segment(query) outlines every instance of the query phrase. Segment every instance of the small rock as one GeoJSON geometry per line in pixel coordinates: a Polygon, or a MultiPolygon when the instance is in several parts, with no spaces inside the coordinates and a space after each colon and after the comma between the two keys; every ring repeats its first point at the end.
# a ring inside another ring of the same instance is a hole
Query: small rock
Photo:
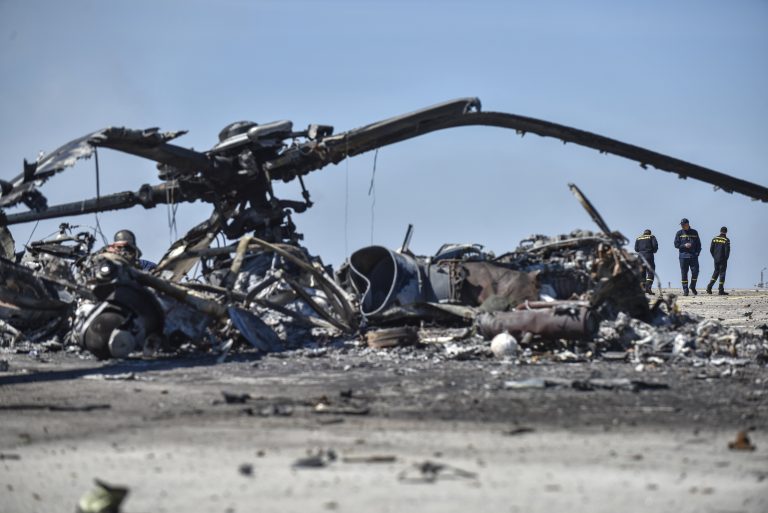
{"type": "Polygon", "coordinates": [[[253,465],[246,463],[242,463],[238,468],[238,472],[242,475],[248,477],[252,476],[253,474],[253,465]]]}

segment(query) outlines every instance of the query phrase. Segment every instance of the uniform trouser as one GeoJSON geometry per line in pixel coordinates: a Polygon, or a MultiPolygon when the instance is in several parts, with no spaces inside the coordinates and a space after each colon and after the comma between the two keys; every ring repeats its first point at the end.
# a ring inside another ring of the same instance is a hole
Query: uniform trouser
{"type": "Polygon", "coordinates": [[[698,257],[679,258],[681,272],[682,286],[683,290],[688,290],[689,286],[688,277],[688,270],[690,267],[691,275],[690,286],[695,289],[699,271],[699,266],[698,257]]]}
{"type": "Polygon", "coordinates": [[[726,275],[727,265],[727,259],[726,261],[720,262],[715,261],[714,264],[715,268],[709,285],[709,289],[713,286],[719,275],[719,289],[723,289],[726,275]]]}
{"type": "Polygon", "coordinates": [[[646,254],[641,252],[640,255],[644,257],[650,268],[649,270],[644,264],[642,275],[642,286],[647,289],[653,288],[652,287],[654,279],[655,264],[654,257],[653,253],[646,254]]]}

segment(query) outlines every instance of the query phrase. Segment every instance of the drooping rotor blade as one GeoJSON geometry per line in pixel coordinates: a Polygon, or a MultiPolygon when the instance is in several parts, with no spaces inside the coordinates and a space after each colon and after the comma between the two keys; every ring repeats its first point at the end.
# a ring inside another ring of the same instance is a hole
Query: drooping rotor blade
{"type": "Polygon", "coordinates": [[[4,191],[0,199],[0,208],[14,205],[28,198],[35,193],[38,186],[55,174],[75,164],[79,159],[88,158],[92,155],[96,147],[104,147],[139,156],[189,172],[211,170],[214,163],[204,154],[166,142],[186,133],[185,131],[161,132],[156,128],[137,130],[120,127],[111,127],[91,133],[69,142],[41,158],[38,162],[31,164],[25,162],[24,171],[8,182],[12,188],[4,191]]]}
{"type": "Polygon", "coordinates": [[[764,202],[768,202],[768,187],[757,184],[720,172],[637,146],[589,132],[537,119],[507,113],[489,112],[478,112],[437,122],[433,130],[462,126],[483,125],[514,129],[522,134],[529,132],[545,137],[552,137],[568,142],[595,149],[603,153],[609,153],[639,162],[642,168],[650,166],[660,170],[678,174],[682,178],[691,178],[708,183],[729,193],[736,192],[764,202]]]}
{"type": "Polygon", "coordinates": [[[302,175],[348,157],[435,131],[462,126],[492,126],[511,129],[523,135],[529,132],[544,137],[551,137],[636,161],[643,167],[651,166],[661,170],[678,174],[681,178],[692,178],[711,184],[728,192],[737,192],[761,201],[768,202],[768,187],[757,184],[663,154],[593,133],[538,119],[507,113],[479,111],[479,99],[465,98],[383,121],[290,148],[266,165],[272,176],[287,181],[298,175],[302,175]]]}

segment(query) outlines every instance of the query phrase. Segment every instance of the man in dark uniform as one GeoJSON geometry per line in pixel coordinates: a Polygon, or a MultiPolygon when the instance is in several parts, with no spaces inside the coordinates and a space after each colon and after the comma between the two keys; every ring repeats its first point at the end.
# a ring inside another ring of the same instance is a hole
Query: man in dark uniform
{"type": "Polygon", "coordinates": [[[729,295],[724,289],[724,284],[726,273],[727,263],[730,253],[730,241],[727,235],[727,227],[721,227],[719,235],[713,238],[710,247],[710,252],[714,260],[714,272],[706,290],[708,294],[712,294],[712,288],[719,275],[719,286],[718,295],[729,295]]]}
{"type": "Polygon", "coordinates": [[[679,251],[679,258],[682,280],[682,285],[684,296],[688,296],[689,292],[688,271],[689,267],[691,272],[690,291],[697,296],[696,283],[699,272],[699,267],[698,256],[701,250],[701,244],[697,230],[691,228],[687,218],[683,218],[680,223],[682,229],[677,232],[674,241],[674,245],[679,251]]]}
{"type": "Polygon", "coordinates": [[[654,255],[658,250],[658,243],[656,237],[652,234],[650,229],[646,229],[636,240],[634,250],[644,258],[650,269],[643,265],[643,287],[649,295],[652,291],[652,287],[654,279],[655,264],[654,255]]]}
{"type": "Polygon", "coordinates": [[[145,260],[140,258],[142,253],[137,247],[135,235],[132,231],[124,229],[117,232],[114,237],[114,242],[107,246],[104,251],[120,255],[137,268],[147,271],[154,269],[157,265],[151,261],[145,260]]]}

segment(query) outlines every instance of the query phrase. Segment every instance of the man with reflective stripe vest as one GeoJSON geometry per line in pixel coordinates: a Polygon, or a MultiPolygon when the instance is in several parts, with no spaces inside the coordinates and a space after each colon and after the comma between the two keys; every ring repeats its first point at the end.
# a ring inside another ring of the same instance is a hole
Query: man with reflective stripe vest
{"type": "Polygon", "coordinates": [[[714,260],[714,272],[706,290],[708,294],[712,294],[712,287],[719,276],[719,286],[718,295],[729,295],[724,289],[724,285],[728,260],[730,253],[730,241],[727,235],[727,227],[721,227],[719,235],[713,238],[710,247],[710,252],[714,260]]]}
{"type": "Polygon", "coordinates": [[[646,229],[636,240],[634,250],[644,258],[648,265],[643,266],[642,284],[646,293],[651,293],[654,279],[655,264],[654,255],[658,250],[658,243],[656,237],[652,234],[650,229],[646,229]]]}
{"type": "Polygon", "coordinates": [[[699,264],[698,259],[701,249],[701,244],[697,230],[691,228],[687,218],[683,218],[680,223],[682,228],[676,234],[674,241],[674,245],[679,251],[679,258],[682,280],[682,287],[684,296],[688,296],[689,292],[688,272],[689,268],[691,272],[690,291],[693,295],[697,295],[696,284],[699,272],[699,264]]]}

